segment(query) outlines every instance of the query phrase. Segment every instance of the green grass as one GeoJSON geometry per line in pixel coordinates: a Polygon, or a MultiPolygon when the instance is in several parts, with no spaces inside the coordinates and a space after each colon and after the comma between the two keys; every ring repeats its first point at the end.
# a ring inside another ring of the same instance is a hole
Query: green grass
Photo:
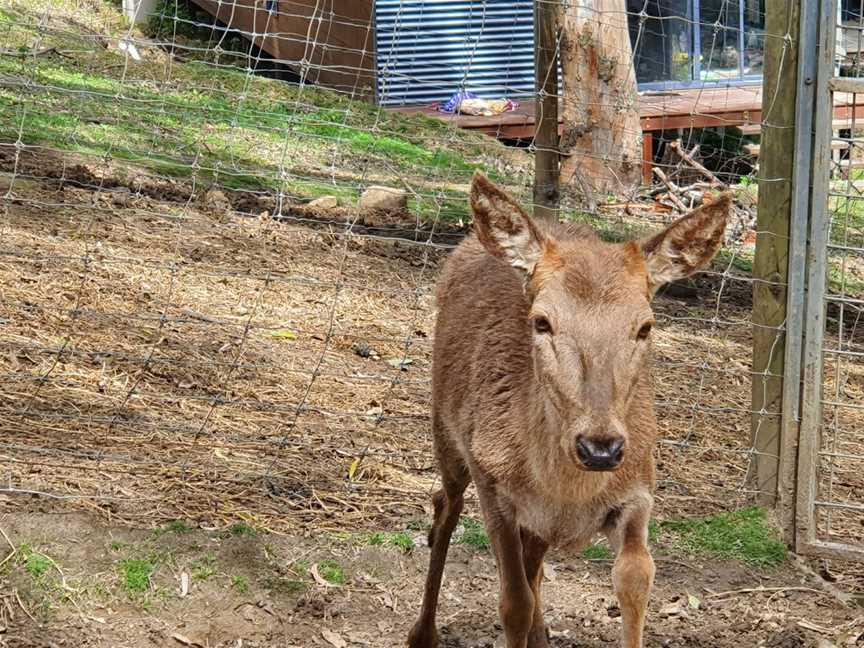
{"type": "Polygon", "coordinates": [[[581,553],[582,558],[590,560],[607,560],[613,558],[613,552],[607,547],[603,545],[594,543],[587,546],[581,553]]]}
{"type": "Polygon", "coordinates": [[[457,544],[469,545],[478,549],[488,549],[491,545],[483,523],[472,518],[466,517],[461,517],[457,529],[454,541],[457,544]]]}
{"type": "Polygon", "coordinates": [[[337,562],[331,559],[327,559],[318,563],[317,571],[320,576],[329,583],[336,585],[343,585],[346,581],[346,576],[343,567],[337,562]]]}
{"type": "Polygon", "coordinates": [[[390,546],[399,548],[405,551],[413,549],[415,545],[413,540],[406,532],[375,532],[367,536],[366,541],[369,545],[378,546],[390,546]]]}
{"type": "Polygon", "coordinates": [[[290,568],[293,573],[299,577],[304,577],[308,575],[310,570],[311,566],[309,562],[305,560],[299,560],[293,562],[290,568]]]}
{"type": "Polygon", "coordinates": [[[654,545],[659,541],[661,533],[661,526],[659,522],[655,519],[651,518],[648,525],[648,540],[649,544],[654,545]]]}
{"type": "Polygon", "coordinates": [[[236,591],[240,593],[244,593],[248,592],[249,588],[249,584],[248,580],[244,576],[236,575],[231,578],[231,585],[236,591]]]}
{"type": "Polygon", "coordinates": [[[659,523],[664,533],[668,531],[673,535],[672,548],[690,554],[702,554],[724,559],[737,560],[753,566],[766,567],[783,562],[787,556],[787,549],[776,530],[770,524],[764,509],[752,507],[736,511],[718,514],[710,517],[671,521],[659,523]]]}
{"type": "Polygon", "coordinates": [[[121,581],[121,586],[128,594],[139,594],[148,590],[150,586],[150,579],[156,568],[155,562],[149,559],[131,558],[127,558],[118,562],[116,567],[121,581]]]}
{"type": "Polygon", "coordinates": [[[255,537],[257,534],[257,530],[250,525],[244,522],[240,522],[231,525],[228,530],[228,534],[232,537],[255,537]]]}
{"type": "Polygon", "coordinates": [[[175,520],[153,531],[153,535],[157,537],[168,533],[181,535],[190,533],[194,529],[182,520],[175,520]]]}
{"type": "Polygon", "coordinates": [[[27,544],[22,544],[18,549],[22,563],[26,571],[34,578],[38,579],[44,576],[50,570],[55,562],[45,554],[35,551],[27,544]]]}
{"type": "Polygon", "coordinates": [[[206,554],[206,555],[192,562],[190,566],[192,579],[194,580],[203,581],[210,579],[216,572],[215,568],[216,558],[211,554],[206,554]]]}
{"type": "MultiPolygon", "coordinates": [[[[6,48],[30,48],[37,37],[43,47],[54,46],[73,53],[63,57],[0,58],[0,71],[11,83],[0,90],[0,132],[20,137],[26,145],[41,145],[91,158],[119,161],[157,175],[217,184],[230,189],[281,190],[296,200],[335,195],[344,206],[356,202],[359,185],[382,182],[410,189],[412,209],[424,220],[468,220],[466,186],[475,167],[506,184],[509,180],[487,162],[500,157],[502,145],[482,135],[460,131],[428,116],[399,114],[319,88],[302,87],[246,73],[245,63],[233,69],[230,55],[223,53],[218,66],[213,64],[213,29],[191,25],[203,17],[199,10],[181,1],[178,16],[174,0],[165,0],[145,32],[160,39],[197,39],[196,47],[211,50],[199,61],[173,62],[169,79],[161,62],[145,60],[127,68],[124,56],[112,49],[83,49],[74,24],[45,33],[31,20],[39,5],[31,0],[17,0],[8,10],[10,26],[4,34],[6,48]],[[333,179],[333,167],[346,172],[333,179]]],[[[97,12],[107,34],[125,34],[121,14],[106,6],[97,12]]],[[[54,19],[81,19],[75,3],[60,1],[54,19]]],[[[239,40],[221,44],[224,50],[245,49],[247,45],[239,40]]],[[[526,153],[525,168],[518,173],[526,173],[531,160],[526,153]]]]}

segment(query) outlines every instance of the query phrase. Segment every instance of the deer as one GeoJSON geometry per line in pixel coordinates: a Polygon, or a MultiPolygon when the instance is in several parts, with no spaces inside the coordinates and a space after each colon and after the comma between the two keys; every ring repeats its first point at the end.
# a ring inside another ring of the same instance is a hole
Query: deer
{"type": "Polygon", "coordinates": [[[541,601],[544,556],[549,549],[580,551],[599,534],[604,534],[615,554],[611,580],[622,616],[622,647],[642,648],[647,607],[656,569],[647,544],[655,481],[656,422],[651,372],[652,300],[661,286],[689,276],[706,267],[722,245],[731,201],[728,191],[688,213],[651,237],[619,243],[603,242],[589,226],[533,220],[513,197],[476,170],[468,193],[474,228],[446,260],[439,280],[432,368],[432,426],[434,451],[442,484],[432,497],[434,521],[428,536],[430,555],[420,615],[407,637],[409,648],[437,648],[436,610],[449,544],[462,512],[466,487],[473,481],[499,575],[499,612],[505,648],[549,648],[541,601]]]}

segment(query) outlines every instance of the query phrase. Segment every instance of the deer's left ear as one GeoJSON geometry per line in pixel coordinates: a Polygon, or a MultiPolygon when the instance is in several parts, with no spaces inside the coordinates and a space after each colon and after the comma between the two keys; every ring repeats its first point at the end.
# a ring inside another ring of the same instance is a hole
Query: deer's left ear
{"type": "Polygon", "coordinates": [[[640,246],[644,256],[648,273],[649,287],[652,295],[664,284],[690,276],[708,265],[721,246],[732,201],[731,193],[727,192],[680,218],[663,231],[641,242],[640,246]]]}

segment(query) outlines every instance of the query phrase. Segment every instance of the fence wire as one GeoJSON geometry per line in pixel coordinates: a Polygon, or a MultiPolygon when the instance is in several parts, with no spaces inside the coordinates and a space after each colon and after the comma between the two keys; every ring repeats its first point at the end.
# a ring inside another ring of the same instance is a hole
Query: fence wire
{"type": "MultiPolygon", "coordinates": [[[[170,0],[157,4],[148,18],[132,26],[114,5],[13,0],[0,9],[0,411],[3,507],[73,506],[141,526],[181,518],[218,526],[243,518],[275,531],[376,526],[421,516],[435,482],[428,415],[435,280],[442,261],[471,225],[466,198],[472,171],[480,167],[529,205],[534,167],[532,137],[516,126],[529,123],[534,96],[520,94],[519,67],[483,87],[486,59],[474,57],[488,34],[496,35],[497,67],[508,66],[506,52],[522,46],[492,0],[464,4],[480,16],[476,32],[457,32],[465,43],[453,61],[427,54],[414,68],[369,66],[376,26],[334,3],[273,2],[254,25],[225,22],[251,3],[220,2],[220,21],[205,10],[210,4],[170,0]],[[520,106],[473,129],[429,106],[461,89],[515,100],[520,106]],[[388,187],[402,202],[397,214],[366,209],[363,196],[376,186],[388,187]]],[[[757,232],[755,171],[759,128],[784,127],[763,116],[759,81],[763,43],[773,38],[787,47],[788,33],[767,33],[760,2],[625,3],[641,94],[633,99],[650,134],[647,169],[657,184],[588,206],[576,182],[562,188],[562,216],[591,224],[612,241],[658,229],[724,185],[736,190],[736,218],[716,265],[693,281],[666,289],[656,300],[655,382],[660,430],[658,513],[680,515],[729,510],[770,489],[752,476],[753,430],[781,412],[751,407],[751,390],[778,376],[752,368],[752,258],[757,232]]],[[[414,2],[390,3],[397,28],[389,34],[393,52],[410,57],[414,2]]],[[[858,358],[854,327],[837,336],[837,361],[858,358]]],[[[856,384],[846,364],[835,370],[839,400],[856,384]]],[[[839,440],[829,447],[834,460],[861,451],[839,440]]],[[[838,308],[858,313],[847,281],[838,308]]],[[[857,429],[834,409],[832,431],[857,429]]],[[[833,472],[831,494],[855,485],[833,472]]],[[[844,234],[836,243],[849,251],[855,240],[844,234]]],[[[560,104],[579,110],[564,88],[560,104]]],[[[784,330],[772,329],[779,346],[784,330]]]]}

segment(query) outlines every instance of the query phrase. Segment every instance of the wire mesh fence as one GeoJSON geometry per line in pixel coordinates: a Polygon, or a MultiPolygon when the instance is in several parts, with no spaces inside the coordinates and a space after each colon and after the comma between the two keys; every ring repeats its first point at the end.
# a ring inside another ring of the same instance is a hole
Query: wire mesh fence
{"type": "Polygon", "coordinates": [[[857,385],[861,359],[858,325],[861,297],[858,267],[861,258],[859,206],[860,184],[861,115],[856,111],[859,70],[861,10],[852,3],[827,3],[827,13],[836,19],[825,22],[820,49],[835,56],[820,56],[818,86],[842,111],[816,111],[814,148],[823,154],[814,160],[814,214],[811,226],[812,259],[810,264],[808,309],[825,314],[811,321],[805,337],[805,404],[801,431],[802,443],[799,461],[799,543],[803,551],[829,556],[859,559],[864,555],[864,521],[860,474],[864,462],[860,424],[861,400],[857,385]]]}
{"type": "MultiPolygon", "coordinates": [[[[158,2],[134,26],[112,4],[15,0],[0,7],[0,286],[0,403],[3,507],[74,506],[140,526],[180,517],[219,527],[243,518],[274,531],[383,526],[421,516],[436,481],[428,419],[434,284],[441,262],[471,226],[466,197],[472,171],[478,167],[530,205],[534,168],[533,70],[533,2],[511,11],[496,2],[158,2]],[[441,106],[457,91],[473,91],[488,114],[443,113],[441,106]]],[[[637,175],[656,183],[612,196],[589,194],[580,180],[580,135],[564,126],[561,149],[578,168],[561,186],[560,216],[589,223],[611,242],[644,235],[732,186],[736,215],[716,264],[694,280],[668,287],[656,298],[655,380],[661,441],[658,451],[658,515],[684,515],[728,510],[772,493],[776,471],[753,470],[757,458],[776,463],[778,453],[757,440],[781,419],[780,403],[762,397],[781,376],[771,363],[781,352],[785,322],[755,327],[767,342],[767,364],[753,365],[752,273],[755,239],[779,237],[755,230],[757,138],[768,129],[789,129],[784,105],[761,95],[765,44],[773,41],[780,69],[795,64],[787,26],[770,33],[760,2],[692,0],[679,3],[626,3],[627,56],[640,89],[628,105],[585,105],[568,93],[567,37],[555,41],[562,55],[562,114],[635,111],[640,127],[621,136],[638,142],[637,175]]],[[[834,400],[854,401],[855,331],[837,324],[834,400]]],[[[858,199],[851,169],[835,206],[835,258],[857,254],[854,231],[842,228],[858,199]]],[[[831,404],[832,464],[856,454],[854,408],[831,404]]],[[[855,289],[844,279],[837,285],[840,323],[857,311],[855,289]]],[[[832,498],[853,501],[856,486],[839,467],[830,476],[832,498]]],[[[788,174],[763,177],[763,183],[789,183],[788,174]]],[[[855,273],[847,258],[839,267],[846,278],[855,273]]],[[[759,284],[785,289],[783,277],[759,284]]]]}

